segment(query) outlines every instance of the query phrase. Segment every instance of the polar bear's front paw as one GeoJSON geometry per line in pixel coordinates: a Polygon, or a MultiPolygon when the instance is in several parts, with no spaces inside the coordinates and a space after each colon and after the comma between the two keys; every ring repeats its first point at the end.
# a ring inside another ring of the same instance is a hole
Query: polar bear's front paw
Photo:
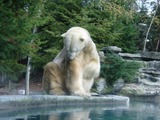
{"type": "Polygon", "coordinates": [[[77,91],[73,93],[73,95],[80,96],[86,98],[90,98],[91,96],[91,94],[89,93],[84,92],[80,91],[77,91]]]}

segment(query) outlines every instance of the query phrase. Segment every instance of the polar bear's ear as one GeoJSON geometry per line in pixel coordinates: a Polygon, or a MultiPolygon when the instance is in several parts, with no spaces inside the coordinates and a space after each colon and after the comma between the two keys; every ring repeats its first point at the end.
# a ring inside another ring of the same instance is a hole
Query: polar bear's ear
{"type": "Polygon", "coordinates": [[[63,37],[67,36],[66,35],[66,33],[64,33],[60,36],[63,37]]]}

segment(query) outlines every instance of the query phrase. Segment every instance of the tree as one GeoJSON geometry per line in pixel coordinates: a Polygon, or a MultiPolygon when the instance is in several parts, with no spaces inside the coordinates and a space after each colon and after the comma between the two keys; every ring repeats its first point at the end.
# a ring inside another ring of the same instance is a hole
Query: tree
{"type": "Polygon", "coordinates": [[[160,39],[160,35],[158,34],[160,31],[160,7],[159,0],[157,0],[157,4],[155,4],[154,14],[153,21],[152,29],[150,31],[151,36],[150,34],[150,36],[152,40],[151,43],[151,47],[152,45],[151,49],[155,51],[160,51],[160,47],[159,45],[160,39]]]}
{"type": "Polygon", "coordinates": [[[18,61],[19,61],[26,58],[29,53],[33,54],[39,49],[38,45],[40,44],[39,39],[38,41],[37,36],[32,34],[32,30],[35,24],[36,23],[40,23],[37,21],[40,21],[37,16],[37,13],[39,9],[41,2],[40,0],[31,1],[27,0],[22,0],[18,2],[15,0],[9,0],[7,1],[4,0],[0,1],[0,15],[1,19],[0,24],[1,27],[0,32],[0,71],[1,74],[6,73],[9,77],[11,74],[12,78],[10,79],[17,78],[18,74],[24,72],[24,67],[23,65],[18,63],[18,61]],[[31,46],[30,42],[33,38],[35,41],[31,46]]]}
{"type": "Polygon", "coordinates": [[[123,48],[124,51],[129,52],[134,52],[137,48],[136,44],[138,35],[136,23],[138,18],[135,9],[135,0],[122,1],[116,0],[77,0],[51,0],[53,1],[47,0],[44,1],[40,0],[31,1],[29,0],[22,0],[18,2],[14,0],[10,0],[6,1],[2,0],[0,6],[0,12],[1,18],[0,24],[1,28],[0,35],[1,40],[0,43],[0,60],[1,68],[1,72],[16,73],[18,67],[12,68],[16,65],[19,66],[19,71],[24,71],[23,66],[16,61],[24,59],[29,55],[33,58],[31,62],[33,66],[31,70],[32,74],[42,73],[43,69],[42,68],[45,64],[53,59],[58,52],[62,49],[63,45],[63,41],[61,37],[61,34],[67,31],[70,27],[75,26],[80,26],[86,28],[90,33],[99,50],[100,48],[110,45],[116,45],[123,48]],[[32,30],[36,25],[37,31],[35,34],[32,34],[32,30]],[[10,59],[12,66],[7,64],[10,59]],[[32,44],[29,41],[34,40],[32,44]]]}
{"type": "Polygon", "coordinates": [[[48,1],[44,2],[45,10],[44,16],[48,16],[48,20],[45,25],[41,26],[38,29],[40,38],[43,42],[47,42],[45,44],[41,46],[43,50],[39,51],[41,53],[38,60],[43,60],[43,61],[41,65],[42,67],[48,60],[52,60],[55,56],[62,48],[63,45],[62,38],[59,36],[63,33],[67,31],[70,27],[75,26],[80,26],[85,28],[90,32],[92,37],[94,41],[97,45],[99,49],[100,49],[105,46],[112,45],[116,45],[123,48],[126,51],[133,52],[137,49],[136,44],[136,40],[138,36],[137,31],[138,31],[136,25],[136,15],[133,10],[131,6],[132,6],[134,0],[130,0],[130,4],[128,5],[129,2],[120,2],[116,0],[114,1],[96,0],[98,1],[92,0],[87,0],[83,1],[79,0],[71,0],[67,1],[63,0],[56,1],[58,0],[54,0],[52,1],[48,1]]]}
{"type": "Polygon", "coordinates": [[[159,41],[157,38],[158,38],[158,34],[156,33],[159,33],[159,30],[157,29],[158,25],[157,23],[158,19],[157,20],[159,11],[158,7],[159,5],[159,0],[152,2],[149,3],[145,0],[143,0],[141,9],[140,10],[138,14],[140,16],[139,21],[139,23],[143,23],[147,26],[141,30],[139,44],[141,45],[140,49],[145,51],[146,48],[149,51],[158,51],[159,41]],[[150,6],[149,8],[146,6],[150,6]]]}

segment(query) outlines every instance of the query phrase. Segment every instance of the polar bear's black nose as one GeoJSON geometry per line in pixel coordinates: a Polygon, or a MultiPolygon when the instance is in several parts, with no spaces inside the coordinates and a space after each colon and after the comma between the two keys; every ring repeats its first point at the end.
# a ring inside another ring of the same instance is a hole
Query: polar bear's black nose
{"type": "Polygon", "coordinates": [[[75,52],[68,52],[67,54],[67,58],[70,60],[72,60],[76,57],[77,53],[75,52]]]}

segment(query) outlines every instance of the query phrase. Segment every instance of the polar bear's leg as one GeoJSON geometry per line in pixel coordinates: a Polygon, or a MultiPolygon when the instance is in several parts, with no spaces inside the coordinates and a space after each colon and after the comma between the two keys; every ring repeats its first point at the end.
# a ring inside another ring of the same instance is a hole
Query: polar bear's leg
{"type": "Polygon", "coordinates": [[[74,60],[70,60],[72,61],[69,61],[69,67],[68,65],[69,69],[67,75],[66,85],[69,91],[72,95],[76,95],[86,97],[90,97],[90,94],[86,93],[83,87],[83,79],[81,67],[78,61],[74,60]]]}
{"type": "Polygon", "coordinates": [[[90,91],[92,87],[94,82],[94,78],[97,78],[99,76],[100,66],[98,62],[98,60],[93,60],[93,58],[91,62],[90,60],[90,63],[85,66],[83,70],[83,86],[84,90],[88,93],[90,93],[90,91]]]}
{"type": "Polygon", "coordinates": [[[43,88],[48,94],[60,95],[64,95],[65,94],[64,89],[64,80],[61,69],[59,67],[56,63],[52,62],[51,62],[47,64],[44,69],[43,80],[42,82],[43,88]]]}
{"type": "Polygon", "coordinates": [[[53,81],[51,81],[49,94],[52,95],[65,95],[65,93],[61,85],[53,81]]]}
{"type": "Polygon", "coordinates": [[[90,91],[92,87],[94,81],[93,77],[92,79],[83,79],[83,87],[85,91],[86,92],[90,94],[90,91]]]}

